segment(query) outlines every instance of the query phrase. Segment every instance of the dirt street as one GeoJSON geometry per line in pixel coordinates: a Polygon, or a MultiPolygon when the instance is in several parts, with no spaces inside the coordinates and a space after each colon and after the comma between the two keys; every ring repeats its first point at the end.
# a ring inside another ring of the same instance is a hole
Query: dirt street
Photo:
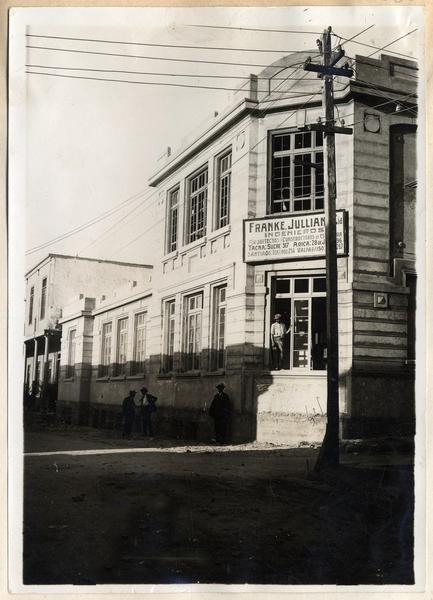
{"type": "Polygon", "coordinates": [[[345,455],[339,472],[319,481],[310,477],[317,453],[315,449],[249,445],[219,448],[156,440],[123,440],[90,430],[35,432],[26,435],[24,522],[24,584],[181,583],[341,584],[408,584],[413,582],[412,563],[413,476],[410,459],[390,450],[386,455],[368,452],[345,455]]]}

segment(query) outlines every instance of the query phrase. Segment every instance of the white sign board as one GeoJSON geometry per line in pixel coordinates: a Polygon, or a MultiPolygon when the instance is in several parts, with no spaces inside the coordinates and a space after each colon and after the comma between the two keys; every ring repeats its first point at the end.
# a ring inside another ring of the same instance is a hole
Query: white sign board
{"type": "MultiPolygon", "coordinates": [[[[303,214],[291,216],[268,217],[257,219],[244,220],[244,261],[249,263],[260,262],[270,262],[280,260],[292,260],[308,258],[318,258],[325,257],[325,217],[324,213],[303,214]]],[[[338,210],[336,217],[337,254],[341,256],[347,254],[347,240],[346,211],[338,210]]]]}

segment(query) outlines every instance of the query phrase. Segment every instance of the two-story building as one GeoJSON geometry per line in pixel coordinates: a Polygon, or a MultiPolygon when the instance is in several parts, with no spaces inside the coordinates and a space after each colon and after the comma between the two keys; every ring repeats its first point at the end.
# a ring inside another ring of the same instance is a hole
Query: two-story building
{"type": "MultiPolygon", "coordinates": [[[[26,315],[24,331],[25,372],[24,383],[27,390],[33,389],[41,399],[46,401],[53,407],[57,397],[57,388],[60,371],[61,341],[62,331],[60,320],[65,306],[71,303],[73,299],[88,296],[99,298],[113,294],[119,287],[132,282],[141,283],[144,278],[149,279],[152,266],[56,254],[49,254],[26,273],[26,315]]],[[[69,340],[71,348],[75,348],[75,341],[69,340]]]]}
{"type": "MultiPolygon", "coordinates": [[[[61,325],[70,332],[64,338],[62,395],[66,403],[78,398],[79,379],[74,361],[91,373],[83,394],[86,411],[95,424],[107,421],[107,414],[117,411],[129,388],[138,389],[144,382],[158,398],[158,430],[189,438],[210,438],[212,431],[208,411],[217,384],[224,382],[233,404],[232,439],[293,442],[322,441],[326,420],[327,359],[326,336],[326,291],[324,233],[324,135],[305,128],[323,118],[321,80],[301,68],[310,53],[294,53],[267,67],[236,92],[232,105],[185,147],[173,153],[149,181],[157,191],[159,211],[154,224],[161,227],[160,246],[154,249],[155,261],[151,288],[117,294],[101,303],[83,297],[81,306],[65,314],[61,325]],[[271,340],[271,326],[277,313],[286,329],[281,365],[271,340]]],[[[413,61],[383,55],[378,59],[357,56],[352,65],[356,74],[351,78],[336,78],[334,97],[337,123],[352,127],[353,135],[336,135],[340,409],[343,437],[356,437],[388,432],[411,434],[414,427],[414,389],[416,272],[415,268],[417,65],[413,61]]]]}
{"type": "MultiPolygon", "coordinates": [[[[233,105],[187,146],[173,155],[149,180],[158,191],[165,235],[155,267],[149,343],[155,386],[167,419],[183,421],[194,436],[207,430],[207,410],[217,383],[223,381],[234,404],[233,439],[247,439],[301,441],[322,439],[326,418],[326,294],[324,232],[323,134],[305,130],[305,126],[323,119],[320,79],[301,68],[309,53],[297,53],[281,59],[255,76],[236,94],[233,105]],[[271,323],[278,312],[290,333],[285,336],[282,369],[276,370],[271,341],[271,323]]],[[[378,59],[356,56],[354,78],[335,78],[336,120],[353,128],[353,135],[336,135],[340,407],[345,436],[371,435],[385,429],[411,432],[414,424],[414,354],[415,264],[417,64],[411,61],[383,55],[378,59]]]]}

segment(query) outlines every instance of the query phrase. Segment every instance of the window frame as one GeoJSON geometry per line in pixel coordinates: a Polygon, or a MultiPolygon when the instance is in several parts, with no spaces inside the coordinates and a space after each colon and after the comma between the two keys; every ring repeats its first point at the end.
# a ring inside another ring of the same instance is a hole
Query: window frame
{"type": "Polygon", "coordinates": [[[166,226],[165,254],[170,254],[179,250],[179,223],[180,201],[180,184],[178,183],[167,191],[166,226]],[[173,230],[173,208],[176,209],[176,229],[175,227],[176,238],[174,242],[174,248],[172,238],[173,230]],[[177,202],[175,207],[171,207],[171,199],[176,192],[177,194],[177,202]]]}
{"type": "Polygon", "coordinates": [[[76,351],[77,335],[77,329],[78,328],[74,327],[68,330],[68,348],[67,361],[66,378],[70,379],[74,378],[75,374],[76,351]]]}
{"type": "Polygon", "coordinates": [[[121,315],[116,322],[116,334],[115,357],[115,376],[127,376],[128,343],[129,331],[129,316],[121,315]],[[122,363],[121,358],[121,341],[122,341],[122,347],[124,344],[124,360],[122,363]],[[121,323],[126,321],[126,329],[121,329],[121,323]],[[126,331],[126,336],[125,341],[120,339],[121,334],[125,334],[126,331]]]}
{"type": "Polygon", "coordinates": [[[211,371],[221,371],[225,369],[226,359],[226,348],[227,318],[227,290],[228,288],[227,281],[223,282],[218,282],[211,287],[212,301],[211,320],[211,351],[209,369],[211,371]],[[223,307],[224,309],[224,324],[223,345],[222,350],[219,346],[220,337],[219,334],[219,327],[220,323],[219,316],[219,310],[223,307]],[[224,301],[221,302],[218,295],[223,288],[225,291],[225,296],[224,301]],[[220,356],[222,356],[222,364],[220,364],[220,356]]]}
{"type": "Polygon", "coordinates": [[[294,157],[302,155],[311,155],[311,162],[316,162],[316,154],[322,153],[322,163],[324,166],[324,153],[323,136],[321,146],[316,146],[316,140],[317,132],[313,132],[301,131],[298,127],[274,129],[268,131],[267,158],[267,192],[266,215],[295,215],[301,213],[310,213],[319,211],[323,212],[324,208],[325,193],[324,182],[322,180],[323,193],[317,195],[316,190],[317,168],[310,168],[310,192],[309,196],[301,197],[295,197],[294,193],[295,173],[295,164],[294,157]],[[273,182],[273,158],[274,160],[273,143],[276,136],[290,134],[290,149],[285,151],[278,151],[278,157],[290,156],[294,158],[290,160],[290,179],[289,183],[290,189],[290,198],[285,201],[290,205],[288,210],[273,211],[274,200],[272,199],[274,187],[273,182]],[[309,147],[295,148],[295,135],[310,133],[315,143],[309,147]],[[295,210],[294,205],[295,201],[300,202],[304,202],[310,200],[310,208],[301,207],[295,210]],[[317,199],[322,205],[317,208],[317,199]]]}
{"type": "Polygon", "coordinates": [[[47,277],[42,278],[41,287],[41,294],[40,315],[40,319],[41,321],[46,318],[45,317],[46,310],[47,292],[47,277]]]}
{"type": "Polygon", "coordinates": [[[317,374],[322,374],[326,373],[326,368],[322,369],[313,369],[313,364],[312,351],[313,347],[312,334],[312,303],[314,298],[325,298],[325,308],[326,310],[327,291],[314,291],[314,279],[326,279],[326,273],[315,272],[303,274],[301,273],[276,273],[272,274],[270,290],[271,288],[269,329],[267,337],[271,349],[270,328],[273,321],[273,315],[276,309],[275,304],[275,300],[280,299],[290,299],[290,325],[291,329],[289,337],[289,369],[285,369],[290,373],[297,374],[301,373],[308,374],[312,373],[317,374]],[[308,361],[307,366],[294,366],[294,338],[295,334],[294,319],[295,301],[308,301],[308,344],[307,353],[308,361]],[[290,292],[276,292],[276,281],[284,279],[290,280],[290,292]],[[309,280],[308,292],[295,292],[295,280],[302,280],[309,280]]]}
{"type": "Polygon", "coordinates": [[[31,325],[33,320],[34,304],[34,297],[35,287],[34,285],[30,287],[29,298],[29,308],[28,325],[31,325]]]}
{"type": "Polygon", "coordinates": [[[199,372],[202,367],[202,347],[203,321],[204,299],[204,290],[200,289],[182,295],[182,348],[181,368],[182,372],[199,372]],[[193,298],[200,298],[201,302],[201,307],[191,309],[188,305],[193,298]],[[195,320],[195,327],[190,330],[190,317],[199,317],[199,325],[197,328],[197,320],[195,320]],[[190,338],[190,331],[194,332],[193,341],[193,352],[189,352],[190,338]],[[191,365],[189,356],[191,358],[191,365]]]}
{"type": "Polygon", "coordinates": [[[111,364],[113,345],[113,320],[109,320],[101,323],[101,339],[100,352],[99,373],[99,377],[109,377],[111,373],[111,364]],[[108,363],[104,362],[106,350],[105,345],[106,336],[104,334],[104,329],[110,325],[111,326],[110,335],[110,350],[108,363]]]}
{"type": "Polygon", "coordinates": [[[228,226],[230,222],[231,194],[232,190],[232,161],[233,153],[232,146],[230,146],[215,156],[215,164],[214,171],[216,175],[215,180],[216,180],[215,187],[215,198],[214,217],[213,230],[216,231],[228,226]],[[228,190],[227,205],[225,217],[226,221],[225,223],[221,223],[222,218],[221,215],[221,193],[222,187],[221,185],[223,177],[228,177],[229,184],[228,185],[228,190]],[[230,156],[230,166],[222,175],[221,171],[221,163],[226,157],[230,156]]]}
{"type": "Polygon", "coordinates": [[[144,375],[145,371],[145,363],[146,351],[147,337],[148,309],[141,309],[137,311],[133,314],[134,321],[133,328],[133,351],[131,369],[131,375],[144,375]],[[143,361],[137,361],[137,344],[138,334],[137,336],[139,330],[144,331],[143,354],[143,361]],[[138,327],[137,322],[140,317],[143,317],[143,324],[138,327]],[[142,370],[139,365],[143,364],[142,370]]]}
{"type": "Polygon", "coordinates": [[[203,239],[206,237],[207,229],[207,213],[209,197],[209,167],[208,163],[206,163],[196,170],[185,179],[185,199],[184,204],[185,208],[184,213],[184,245],[188,245],[203,239]],[[193,193],[194,197],[199,195],[201,191],[205,191],[205,196],[203,206],[203,227],[197,231],[202,231],[202,234],[198,238],[195,230],[194,234],[194,239],[192,239],[191,224],[191,204],[193,193]],[[206,172],[206,185],[191,194],[191,187],[192,181],[206,172]]]}

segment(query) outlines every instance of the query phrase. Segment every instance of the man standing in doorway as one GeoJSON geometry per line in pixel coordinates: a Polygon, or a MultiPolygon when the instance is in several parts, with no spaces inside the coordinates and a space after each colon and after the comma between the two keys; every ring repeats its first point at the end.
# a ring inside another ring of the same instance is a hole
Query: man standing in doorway
{"type": "Polygon", "coordinates": [[[281,320],[281,314],[277,313],[274,317],[274,322],[271,326],[271,334],[272,350],[274,366],[275,370],[280,370],[283,364],[284,354],[284,341],[286,336],[290,330],[286,326],[281,320]]]}

